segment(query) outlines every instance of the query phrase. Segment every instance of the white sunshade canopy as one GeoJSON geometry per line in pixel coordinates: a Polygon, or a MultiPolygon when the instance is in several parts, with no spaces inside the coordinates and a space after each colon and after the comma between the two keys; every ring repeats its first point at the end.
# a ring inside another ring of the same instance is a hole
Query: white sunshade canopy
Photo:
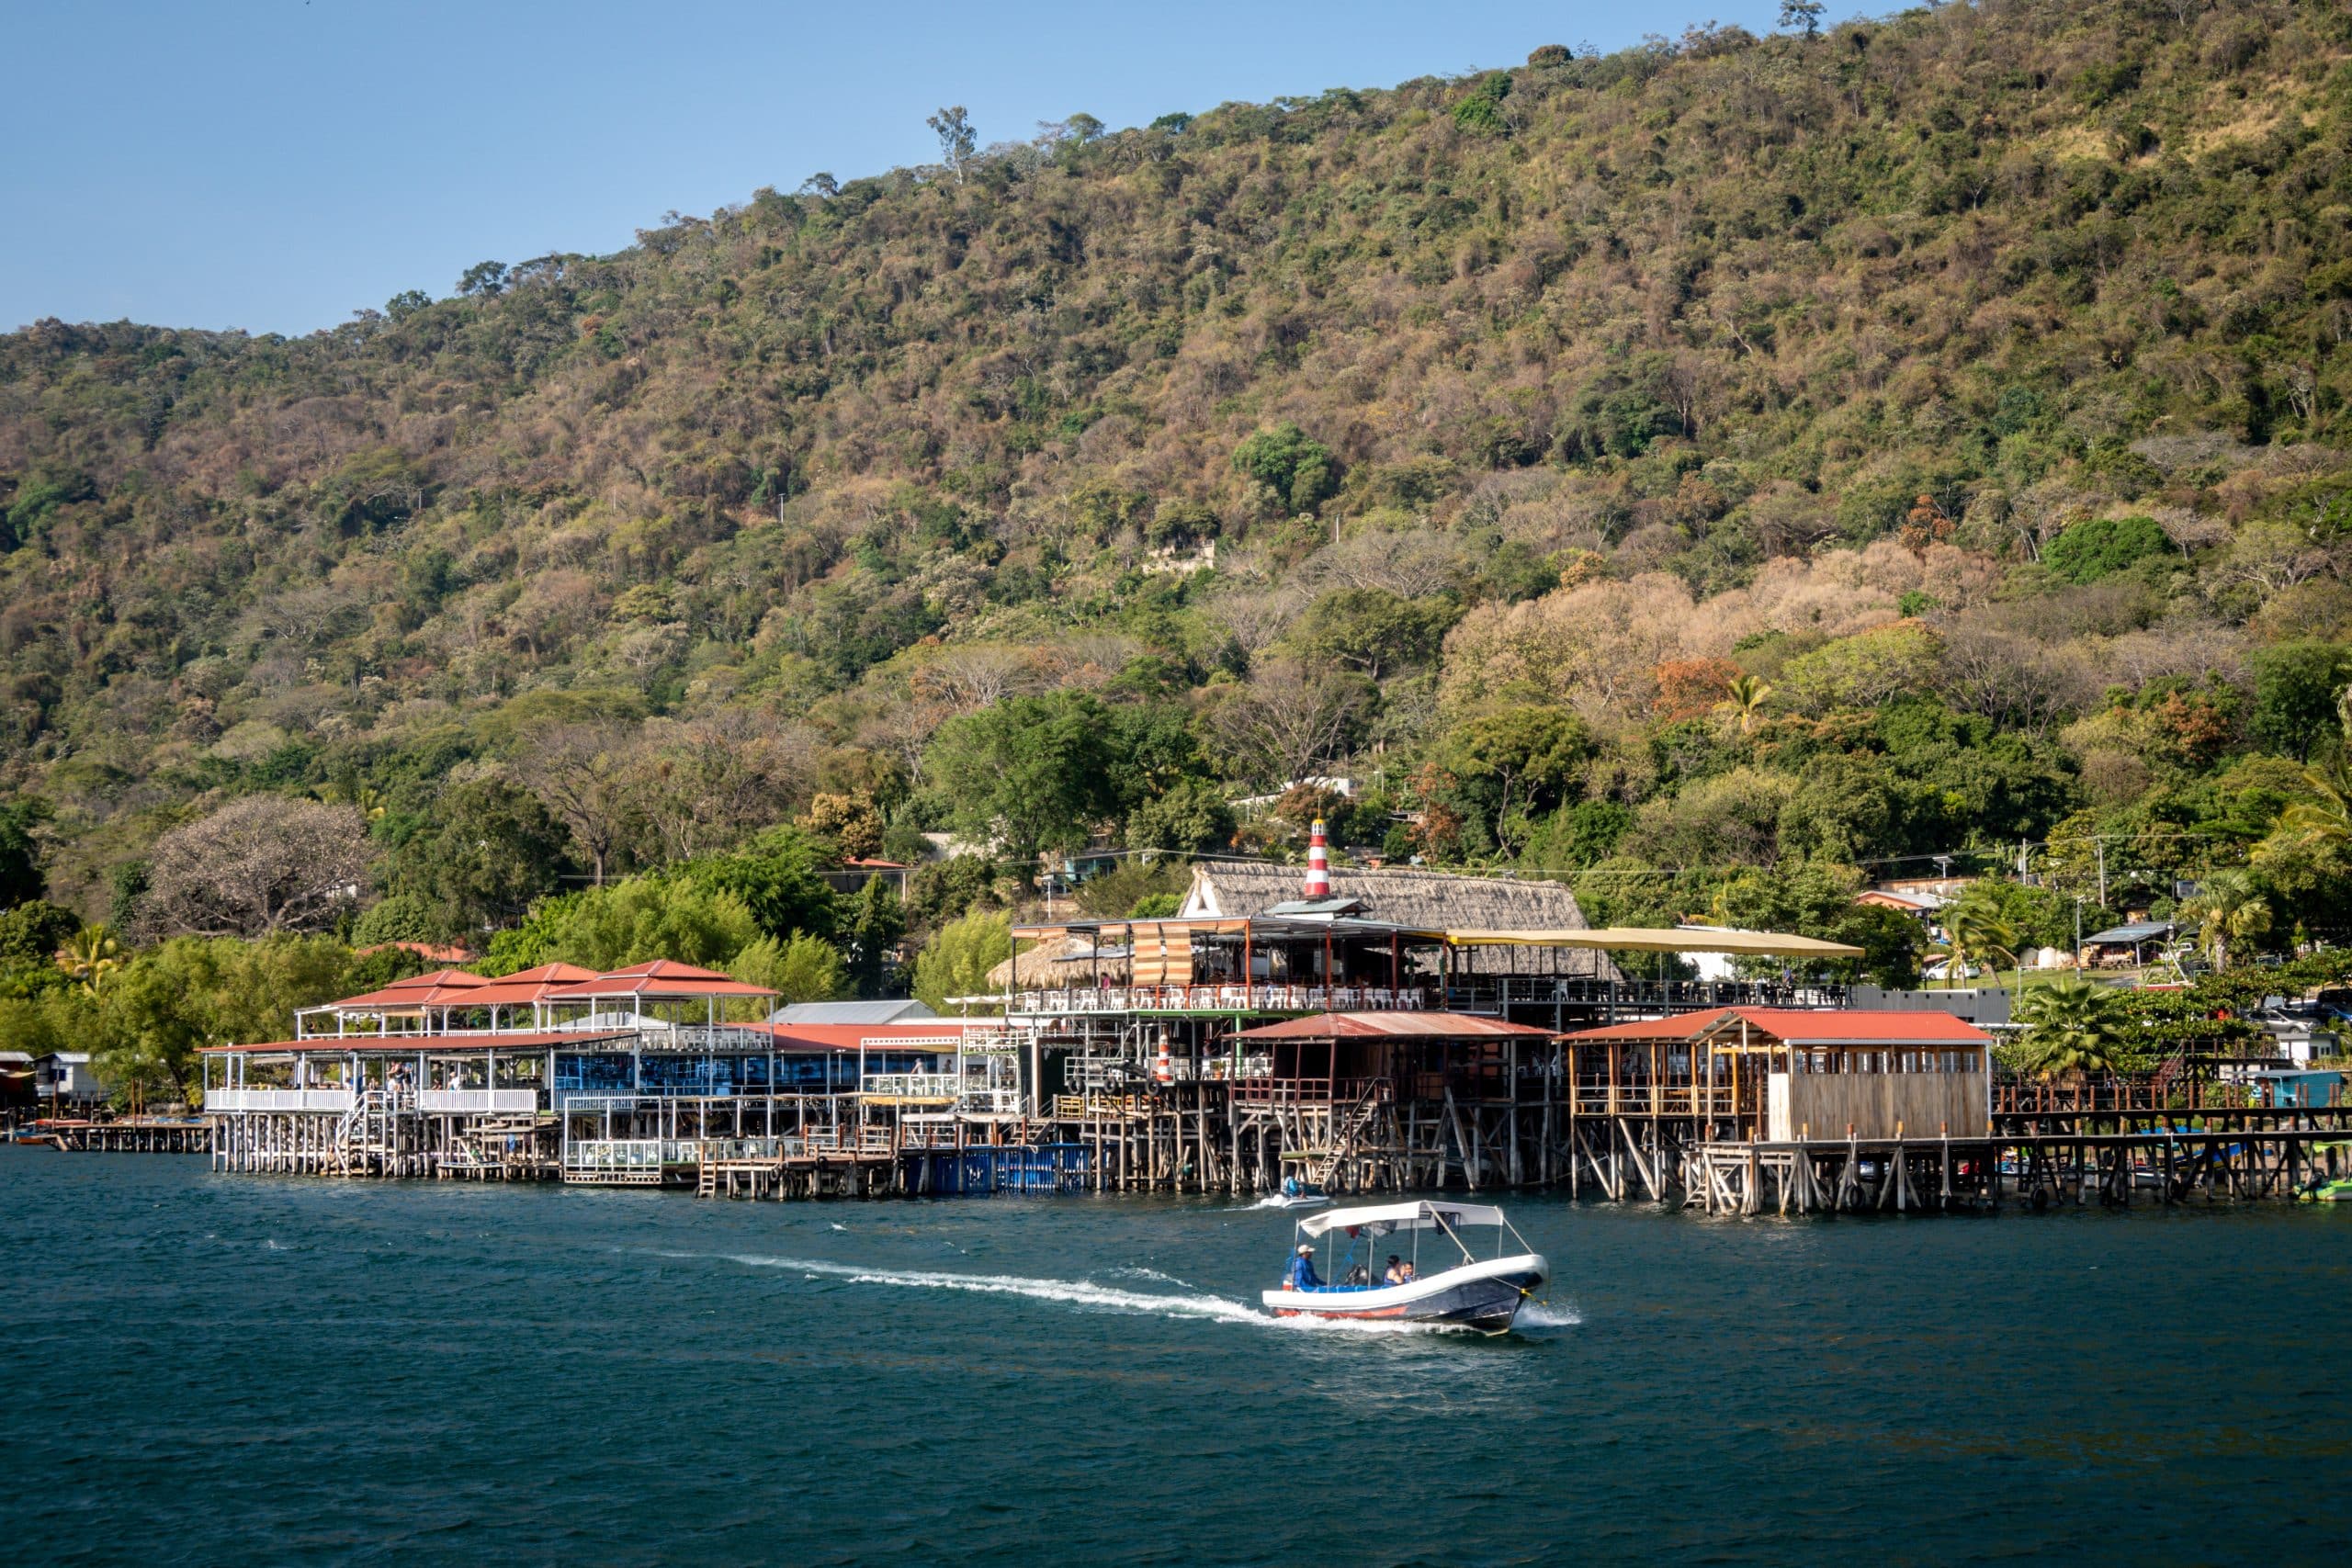
{"type": "Polygon", "coordinates": [[[1299,1234],[1318,1237],[1333,1230],[1363,1231],[1375,1236],[1401,1230],[1434,1228],[1442,1222],[1449,1229],[1467,1225],[1500,1225],[1506,1224],[1501,1209],[1487,1205],[1414,1202],[1323,1211],[1299,1222],[1299,1234]]]}

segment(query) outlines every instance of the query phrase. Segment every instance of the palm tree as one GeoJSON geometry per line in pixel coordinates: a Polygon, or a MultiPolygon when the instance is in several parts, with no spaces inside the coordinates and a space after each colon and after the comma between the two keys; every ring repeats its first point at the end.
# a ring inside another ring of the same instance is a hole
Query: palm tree
{"type": "Polygon", "coordinates": [[[88,995],[96,998],[104,985],[121,968],[122,960],[118,956],[118,941],[107,926],[102,923],[85,926],[54,954],[59,968],[88,995]]]}
{"type": "Polygon", "coordinates": [[[1754,674],[1744,673],[1734,677],[1726,683],[1729,705],[1736,719],[1738,729],[1743,735],[1751,733],[1764,700],[1774,688],[1754,674]]]}
{"type": "Polygon", "coordinates": [[[2124,1046],[2124,996],[2119,989],[2080,975],[2065,975],[2023,996],[2015,1016],[2024,1027],[2018,1055],[2026,1068],[2046,1080],[2116,1071],[2124,1046]]]}
{"type": "Polygon", "coordinates": [[[2226,971],[2231,943],[2251,941],[2270,929],[2273,914],[2256,884],[2245,872],[2222,872],[2209,878],[2199,896],[2179,908],[2180,919],[2199,922],[2199,943],[2212,953],[2217,971],[2226,971]]]}
{"type": "Polygon", "coordinates": [[[1994,959],[2018,960],[2015,947],[2018,938],[2015,925],[1996,908],[1964,900],[1953,905],[1944,920],[1948,955],[1947,978],[1965,977],[1972,966],[1990,966],[1994,959]]]}
{"type": "Polygon", "coordinates": [[[2279,823],[2284,829],[2333,845],[2352,844],[2352,763],[2343,747],[2334,747],[2304,770],[2304,782],[2313,798],[2293,802],[2283,812],[2279,823]]]}

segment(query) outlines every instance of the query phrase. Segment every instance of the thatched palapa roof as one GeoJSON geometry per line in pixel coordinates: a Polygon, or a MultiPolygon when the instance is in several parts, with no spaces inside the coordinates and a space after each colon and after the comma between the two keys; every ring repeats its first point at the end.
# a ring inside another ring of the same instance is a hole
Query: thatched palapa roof
{"type": "Polygon", "coordinates": [[[1122,984],[1128,975],[1128,961],[1124,952],[1096,960],[1094,938],[1082,935],[1066,935],[1045,940],[1012,958],[1000,963],[988,973],[989,987],[1001,990],[1012,982],[1020,987],[1045,988],[1092,983],[1097,973],[1122,984]]]}
{"type": "MultiPolygon", "coordinates": [[[[1571,890],[1559,883],[1492,876],[1470,876],[1418,869],[1334,868],[1330,874],[1334,899],[1362,901],[1365,919],[1431,931],[1490,931],[1585,930],[1589,926],[1571,890]]],[[[1261,863],[1197,863],[1179,918],[1257,915],[1302,897],[1302,869],[1261,863]]],[[[1604,952],[1557,948],[1557,974],[1614,979],[1620,973],[1604,952]]],[[[1527,963],[1506,949],[1475,947],[1459,950],[1453,958],[1457,971],[1506,973],[1527,963]]]]}

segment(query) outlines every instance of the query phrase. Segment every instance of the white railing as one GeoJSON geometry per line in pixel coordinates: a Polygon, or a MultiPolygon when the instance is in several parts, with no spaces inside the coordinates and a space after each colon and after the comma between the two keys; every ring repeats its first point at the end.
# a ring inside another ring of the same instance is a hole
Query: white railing
{"type": "Polygon", "coordinates": [[[563,1152],[566,1169],[603,1171],[659,1171],[662,1164],[663,1144],[659,1140],[584,1140],[570,1144],[563,1152]]]}
{"type": "Polygon", "coordinates": [[[934,1073],[910,1072],[892,1074],[868,1074],[863,1080],[862,1092],[868,1097],[882,1099],[953,1100],[964,1091],[964,1079],[955,1072],[934,1073]]]}
{"type": "Polygon", "coordinates": [[[354,1103],[353,1090],[346,1089],[222,1088],[207,1090],[204,1109],[215,1112],[300,1111],[349,1112],[354,1103]]]}
{"type": "Polygon", "coordinates": [[[429,1113],[530,1113],[539,1110],[539,1092],[531,1089],[426,1089],[416,1095],[417,1109],[429,1113]]]}
{"type": "Polygon", "coordinates": [[[1081,987],[1019,992],[1012,998],[1012,1012],[1023,1014],[1120,1013],[1164,1011],[1192,1012],[1418,1010],[1425,1007],[1425,992],[1419,987],[1319,987],[1263,985],[1239,985],[1081,987]]]}

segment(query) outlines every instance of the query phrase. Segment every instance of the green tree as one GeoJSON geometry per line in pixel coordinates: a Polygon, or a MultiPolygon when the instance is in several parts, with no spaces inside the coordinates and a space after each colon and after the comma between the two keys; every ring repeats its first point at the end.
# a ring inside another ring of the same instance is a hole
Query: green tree
{"type": "Polygon", "coordinates": [[[741,949],[729,964],[726,972],[741,982],[775,990],[778,1005],[842,999],[852,994],[847,964],[840,950],[821,939],[802,931],[786,937],[763,936],[741,949]]]}
{"type": "Polygon", "coordinates": [[[253,942],[231,938],[176,938],[141,953],[123,969],[97,1007],[98,1030],[93,1066],[119,1091],[136,1095],[153,1086],[167,1088],[175,1100],[189,1100],[196,1082],[197,1050],[203,1045],[289,1039],[296,1010],[345,995],[352,961],[348,948],[323,936],[277,935],[253,942]]]}
{"type": "Polygon", "coordinates": [[[935,927],[978,908],[991,908],[1001,902],[996,890],[1002,873],[993,861],[982,855],[958,854],[949,859],[920,865],[910,875],[906,907],[910,919],[922,925],[935,927]]]}
{"type": "Polygon", "coordinates": [[[916,957],[912,976],[913,995],[939,1011],[950,1011],[950,998],[987,995],[992,990],[988,978],[989,970],[1011,956],[1011,917],[1007,912],[973,911],[945,924],[916,957]]]}
{"type": "Polygon", "coordinates": [[[1502,854],[1511,857],[1526,845],[1541,816],[1554,810],[1595,750],[1590,729],[1573,713],[1556,706],[1514,704],[1476,713],[1449,732],[1434,750],[1435,766],[1455,782],[1453,793],[1480,816],[1502,854]]]}
{"type": "Polygon", "coordinates": [[[1727,684],[1727,704],[1741,735],[1750,734],[1761,715],[1763,703],[1775,690],[1770,684],[1754,674],[1743,673],[1733,678],[1727,684]]]}
{"type": "Polygon", "coordinates": [[[2000,961],[2017,962],[2019,938],[2016,924],[1994,897],[1977,894],[1974,884],[1941,914],[1949,964],[1946,978],[1954,985],[1962,981],[1973,968],[1996,966],[2000,961]]]}
{"type": "Polygon", "coordinates": [[[926,118],[926,123],[938,138],[943,163],[954,173],[959,185],[963,183],[965,167],[977,150],[977,134],[965,106],[944,107],[926,118]]]}
{"type": "Polygon", "coordinates": [[[2006,1054],[2014,1066],[2046,1079],[2069,1078],[2115,1071],[2137,1065],[2127,1046],[2128,1010],[2124,994],[2116,987],[2079,975],[2065,975],[2023,993],[2016,1015],[2025,1030],[2016,1046],[2006,1054]]]}
{"type": "Polygon", "coordinates": [[[545,944],[548,957],[597,970],[611,970],[664,958],[719,970],[764,933],[742,897],[683,878],[641,876],[625,879],[584,891],[569,899],[545,944]]]}
{"type": "Polygon", "coordinates": [[[855,994],[868,998],[888,996],[896,988],[892,957],[908,927],[899,894],[891,883],[876,876],[847,902],[842,933],[847,942],[851,982],[855,994]]]}
{"type": "Polygon", "coordinates": [[[2340,735],[2336,696],[2352,678],[2352,650],[2333,643],[2305,639],[2282,643],[2257,651],[2249,658],[2255,678],[2255,699],[2248,728],[2258,742],[2282,754],[2308,761],[2318,747],[2340,735]]]}
{"type": "Polygon", "coordinates": [[[1382,588],[1343,589],[1318,599],[1291,628],[1285,640],[1307,660],[1355,668],[1375,681],[1399,669],[1425,666],[1435,659],[1458,612],[1450,600],[1408,600],[1382,588]]]}
{"type": "Polygon", "coordinates": [[[1296,423],[1286,423],[1270,429],[1261,429],[1242,442],[1234,453],[1234,468],[1265,488],[1278,505],[1294,514],[1310,513],[1339,489],[1340,467],[1330,449],[1307,436],[1296,423]]]}
{"type": "Polygon", "coordinates": [[[1184,778],[1137,804],[1128,818],[1126,839],[1130,848],[1195,852],[1214,850],[1230,844],[1237,829],[1235,817],[1223,791],[1204,778],[1184,778]]]}
{"type": "Polygon", "coordinates": [[[1032,876],[1043,851],[1082,848],[1096,825],[1115,814],[1111,757],[1103,742],[1107,718],[1100,704],[1085,694],[1057,692],[1045,695],[1010,697],[943,725],[925,753],[925,770],[945,799],[948,820],[957,831],[974,838],[997,840],[1023,878],[1032,876]]]}
{"type": "Polygon", "coordinates": [[[2177,914],[2183,923],[2196,922],[2199,926],[2198,945],[2212,954],[2217,971],[2227,971],[2232,946],[2251,942],[2270,930],[2273,918],[2268,902],[2253,878],[2244,872],[2224,871],[2209,877],[2196,897],[2182,905],[2177,914]]]}
{"type": "Polygon", "coordinates": [[[2169,555],[2171,545],[2160,525],[2147,516],[2090,519],[2068,527],[2045,547],[2041,561],[2052,573],[2073,582],[2086,583],[2122,570],[2144,558],[2169,555]]]}
{"type": "Polygon", "coordinates": [[[1826,7],[1823,0],[1781,0],[1779,11],[1778,25],[1784,28],[1794,28],[1809,39],[1818,36],[1820,18],[1826,7]]]}
{"type": "Polygon", "coordinates": [[[826,846],[802,829],[780,825],[763,831],[731,852],[701,858],[674,866],[669,874],[699,886],[740,898],[765,934],[781,938],[803,931],[830,941],[840,935],[840,898],[823,874],[834,862],[826,846]]]}
{"type": "Polygon", "coordinates": [[[47,882],[40,868],[36,829],[53,815],[48,803],[38,797],[17,794],[0,803],[0,908],[12,907],[43,897],[47,882]]]}
{"type": "Polygon", "coordinates": [[[469,267],[462,274],[456,286],[458,294],[468,297],[492,298],[503,292],[506,286],[508,269],[505,264],[495,261],[483,261],[469,267]]]}
{"type": "MultiPolygon", "coordinates": [[[[1797,860],[1766,872],[1744,872],[1727,880],[1715,891],[1710,914],[1716,924],[1796,934],[1862,948],[1860,959],[1829,961],[1823,967],[1832,975],[1862,976],[1881,985],[1899,987],[1916,984],[1925,935],[1917,920],[1897,911],[1854,902],[1862,877],[1855,868],[1819,862],[1797,860]]],[[[1752,961],[1747,967],[1767,972],[1782,966],[1780,960],[1752,961]]]]}
{"type": "Polygon", "coordinates": [[[396,848],[388,863],[385,881],[390,892],[424,910],[436,938],[462,939],[519,918],[535,899],[558,889],[571,866],[569,834],[535,795],[497,778],[455,784],[435,800],[424,826],[396,848]]]}

